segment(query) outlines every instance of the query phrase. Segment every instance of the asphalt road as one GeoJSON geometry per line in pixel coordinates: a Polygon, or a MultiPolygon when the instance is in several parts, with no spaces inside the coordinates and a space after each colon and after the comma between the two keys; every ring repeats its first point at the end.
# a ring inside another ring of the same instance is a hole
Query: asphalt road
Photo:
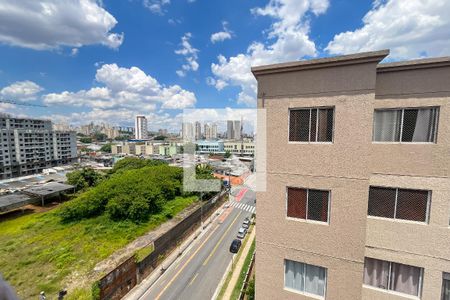
{"type": "Polygon", "coordinates": [[[235,201],[230,201],[230,205],[211,225],[208,230],[195,244],[192,248],[188,251],[166,271],[140,299],[171,299],[187,299],[210,300],[214,294],[233,256],[229,251],[230,244],[236,237],[238,231],[245,217],[250,217],[255,206],[255,193],[251,190],[245,187],[241,187],[232,191],[235,201]]]}

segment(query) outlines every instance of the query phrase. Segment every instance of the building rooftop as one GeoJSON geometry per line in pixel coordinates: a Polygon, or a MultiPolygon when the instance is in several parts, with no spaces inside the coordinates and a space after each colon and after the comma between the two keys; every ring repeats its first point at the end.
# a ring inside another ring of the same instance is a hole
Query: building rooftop
{"type": "Polygon", "coordinates": [[[445,57],[440,57],[420,59],[411,60],[386,63],[382,63],[377,66],[377,72],[385,72],[396,71],[416,69],[424,68],[428,68],[441,67],[450,66],[450,56],[445,57]]]}
{"type": "Polygon", "coordinates": [[[286,72],[310,69],[322,68],[336,66],[372,62],[377,62],[377,63],[383,59],[389,54],[389,50],[379,50],[381,51],[366,52],[354,54],[323,58],[290,62],[266,65],[264,66],[256,66],[251,68],[252,73],[256,76],[261,75],[273,73],[286,72]]]}
{"type": "Polygon", "coordinates": [[[53,195],[62,192],[74,189],[74,186],[66,184],[64,184],[56,182],[50,182],[48,183],[31,187],[23,190],[23,192],[29,195],[39,197],[44,197],[53,195]]]}
{"type": "Polygon", "coordinates": [[[14,193],[12,194],[11,194],[0,196],[0,213],[6,212],[23,206],[27,204],[29,204],[36,201],[37,200],[30,197],[30,196],[19,193],[14,193]]]}

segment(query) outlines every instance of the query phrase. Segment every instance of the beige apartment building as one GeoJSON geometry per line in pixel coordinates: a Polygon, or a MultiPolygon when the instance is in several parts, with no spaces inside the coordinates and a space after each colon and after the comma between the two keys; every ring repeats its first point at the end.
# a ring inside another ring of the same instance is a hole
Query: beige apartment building
{"type": "Polygon", "coordinates": [[[267,147],[267,190],[257,193],[258,221],[256,267],[256,299],[335,299],[339,300],[368,299],[392,300],[411,299],[437,300],[450,298],[450,58],[437,58],[391,63],[380,63],[390,51],[381,51],[256,67],[252,71],[258,82],[258,107],[266,109],[267,147]]]}

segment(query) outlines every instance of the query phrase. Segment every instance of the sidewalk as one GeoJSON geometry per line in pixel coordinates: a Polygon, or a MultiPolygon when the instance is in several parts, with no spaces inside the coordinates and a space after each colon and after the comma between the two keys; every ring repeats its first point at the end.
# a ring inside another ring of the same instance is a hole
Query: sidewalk
{"type": "Polygon", "coordinates": [[[234,270],[233,271],[232,276],[228,284],[222,299],[227,299],[225,300],[231,299],[232,294],[238,280],[244,264],[246,258],[256,234],[256,226],[254,226],[252,231],[249,236],[247,242],[245,246],[241,251],[242,251],[241,255],[239,259],[235,264],[234,270]]]}

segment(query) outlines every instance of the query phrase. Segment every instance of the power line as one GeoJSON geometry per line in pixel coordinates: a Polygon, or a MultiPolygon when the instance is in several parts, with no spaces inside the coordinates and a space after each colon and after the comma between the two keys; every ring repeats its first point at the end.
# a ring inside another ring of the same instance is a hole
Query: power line
{"type": "Polygon", "coordinates": [[[42,107],[47,107],[46,105],[34,104],[30,103],[22,102],[11,100],[0,99],[0,103],[5,103],[9,104],[25,106],[42,107]]]}

